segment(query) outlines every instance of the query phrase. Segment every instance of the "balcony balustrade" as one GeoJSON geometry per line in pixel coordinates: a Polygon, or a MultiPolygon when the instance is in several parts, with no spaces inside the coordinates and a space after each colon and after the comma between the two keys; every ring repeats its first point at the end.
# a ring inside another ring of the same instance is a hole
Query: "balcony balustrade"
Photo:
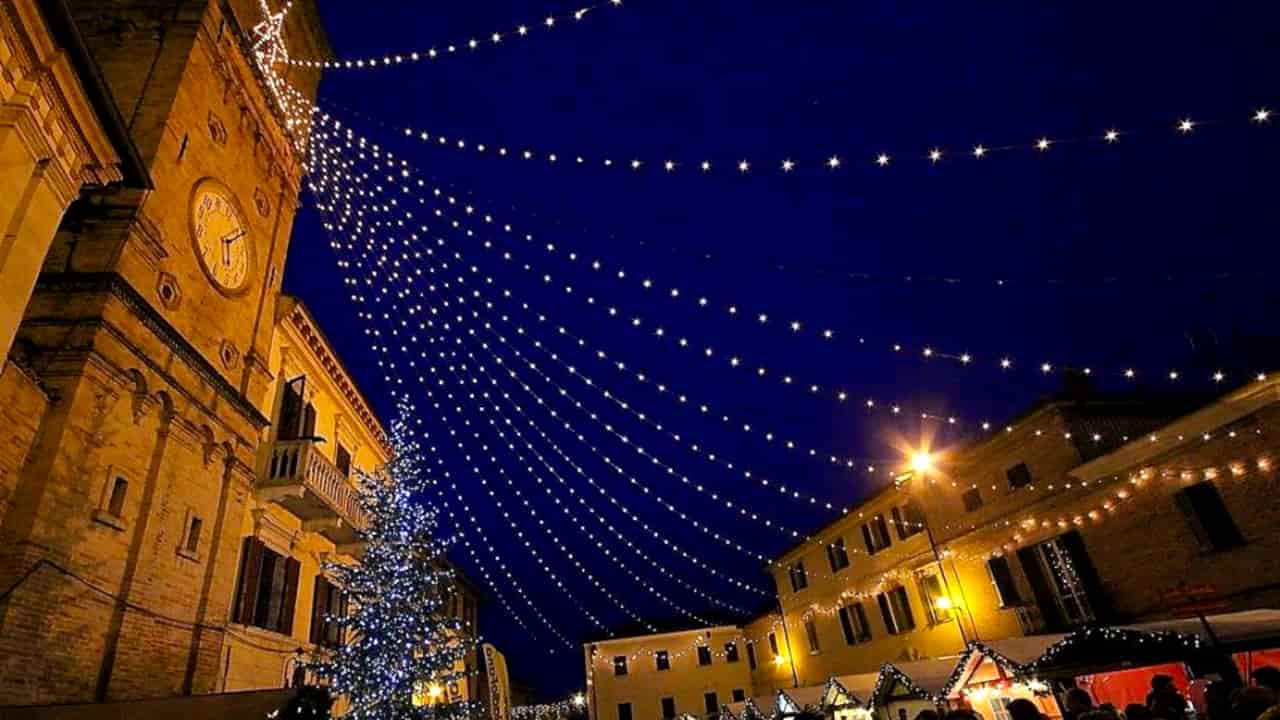
{"type": "Polygon", "coordinates": [[[260,493],[265,499],[277,503],[303,521],[303,529],[320,533],[338,546],[341,553],[358,554],[361,533],[367,526],[366,514],[359,504],[357,491],[348,477],[321,452],[317,442],[308,438],[275,442],[259,482],[260,493]]]}

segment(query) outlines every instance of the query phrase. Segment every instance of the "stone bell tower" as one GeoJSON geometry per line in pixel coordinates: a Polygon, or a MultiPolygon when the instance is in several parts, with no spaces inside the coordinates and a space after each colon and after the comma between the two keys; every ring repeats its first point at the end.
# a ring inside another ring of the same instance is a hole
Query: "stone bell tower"
{"type": "MultiPolygon", "coordinates": [[[[215,692],[237,560],[240,520],[254,481],[254,453],[264,434],[269,349],[277,299],[301,182],[302,147],[255,57],[254,38],[274,18],[287,45],[306,57],[327,57],[328,45],[313,2],[301,0],[285,6],[266,0],[47,0],[59,6],[109,98],[141,176],[136,182],[109,182],[82,192],[67,210],[43,262],[13,345],[43,393],[31,442],[12,472],[0,477],[0,585],[16,588],[0,605],[0,704],[98,701],[215,692]]],[[[303,96],[315,97],[319,71],[277,67],[303,96]]]]}

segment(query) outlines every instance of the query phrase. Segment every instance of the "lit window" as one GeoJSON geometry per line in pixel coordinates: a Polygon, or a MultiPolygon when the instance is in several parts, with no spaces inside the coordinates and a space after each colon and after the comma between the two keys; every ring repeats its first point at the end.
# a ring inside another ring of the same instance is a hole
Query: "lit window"
{"type": "Polygon", "coordinates": [[[827,546],[827,552],[832,572],[834,573],[849,567],[850,562],[844,538],[840,537],[827,546]]]}

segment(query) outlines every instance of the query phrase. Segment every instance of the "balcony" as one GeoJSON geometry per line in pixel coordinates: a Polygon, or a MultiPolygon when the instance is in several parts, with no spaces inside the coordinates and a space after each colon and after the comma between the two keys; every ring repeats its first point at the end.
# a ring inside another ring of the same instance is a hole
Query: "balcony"
{"type": "Polygon", "coordinates": [[[265,499],[278,504],[303,521],[303,529],[319,533],[337,545],[340,552],[356,555],[361,544],[359,533],[367,527],[367,517],[358,502],[357,492],[344,473],[321,453],[315,441],[304,439],[275,442],[259,483],[260,495],[265,499]]]}

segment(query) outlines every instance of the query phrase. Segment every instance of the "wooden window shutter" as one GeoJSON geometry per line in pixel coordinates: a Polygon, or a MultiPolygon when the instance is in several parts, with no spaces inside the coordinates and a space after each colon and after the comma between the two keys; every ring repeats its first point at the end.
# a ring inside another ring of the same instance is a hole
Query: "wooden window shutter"
{"type": "Polygon", "coordinates": [[[253,625],[258,590],[260,583],[264,545],[254,537],[245,537],[242,544],[241,564],[236,606],[232,616],[235,622],[245,625],[253,625]]]}
{"type": "Polygon", "coordinates": [[[1210,482],[1200,482],[1182,489],[1175,494],[1176,503],[1187,521],[1203,552],[1210,552],[1244,545],[1244,539],[1224,503],[1216,487],[1210,482]]]}
{"type": "Polygon", "coordinates": [[[1060,541],[1067,553],[1089,601],[1095,620],[1106,621],[1112,618],[1110,604],[1096,569],[1088,553],[1080,533],[1073,530],[1060,537],[1060,541]]]}
{"type": "Polygon", "coordinates": [[[1022,600],[1012,573],[1012,569],[1006,557],[1000,556],[989,559],[987,565],[998,594],[1001,607],[1007,608],[1016,607],[1022,605],[1022,600]]]}
{"type": "Polygon", "coordinates": [[[897,634],[898,630],[897,625],[890,606],[889,599],[885,593],[878,593],[877,600],[887,631],[891,635],[897,634]]]}
{"type": "Polygon", "coordinates": [[[871,555],[878,551],[872,539],[871,532],[868,524],[863,524],[861,527],[862,534],[868,555],[871,555]]]}
{"type": "Polygon", "coordinates": [[[892,507],[891,512],[892,519],[896,528],[897,534],[900,540],[904,540],[910,536],[904,517],[899,507],[892,507]]]}
{"type": "Polygon", "coordinates": [[[330,584],[324,576],[318,575],[315,582],[309,639],[311,643],[319,645],[326,645],[327,623],[326,617],[332,612],[329,606],[330,594],[330,584]]]}
{"type": "Polygon", "coordinates": [[[301,436],[304,438],[314,438],[317,419],[317,414],[313,404],[307,403],[303,412],[302,421],[302,431],[301,436]]]}
{"type": "Polygon", "coordinates": [[[1037,546],[1020,548],[1017,552],[1020,563],[1032,589],[1034,597],[1049,630],[1059,630],[1064,628],[1066,624],[1049,584],[1049,580],[1045,575],[1039,561],[1037,546]]]}
{"type": "Polygon", "coordinates": [[[287,636],[292,633],[300,568],[300,563],[295,558],[285,558],[285,567],[284,582],[282,590],[282,607],[278,632],[287,636]]]}

